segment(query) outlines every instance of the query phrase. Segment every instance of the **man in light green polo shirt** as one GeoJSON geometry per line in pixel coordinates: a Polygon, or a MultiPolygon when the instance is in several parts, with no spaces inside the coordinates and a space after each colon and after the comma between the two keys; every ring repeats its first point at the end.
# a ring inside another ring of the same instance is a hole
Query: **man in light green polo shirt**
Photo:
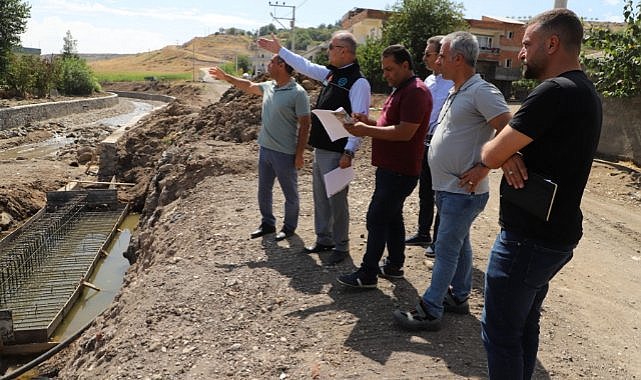
{"type": "Polygon", "coordinates": [[[215,78],[226,81],[248,93],[262,96],[262,127],[258,136],[258,143],[260,147],[258,165],[259,171],[258,202],[262,218],[261,223],[257,230],[251,233],[251,239],[276,232],[276,221],[272,211],[272,194],[274,182],[277,177],[285,198],[284,222],[281,230],[274,239],[279,241],[293,235],[298,223],[299,209],[299,197],[297,187],[297,170],[303,167],[304,163],[303,153],[308,139],[310,124],[310,108],[308,94],[292,77],[293,68],[275,54],[268,65],[268,71],[272,81],[257,83],[229,75],[216,66],[208,71],[215,78]]]}

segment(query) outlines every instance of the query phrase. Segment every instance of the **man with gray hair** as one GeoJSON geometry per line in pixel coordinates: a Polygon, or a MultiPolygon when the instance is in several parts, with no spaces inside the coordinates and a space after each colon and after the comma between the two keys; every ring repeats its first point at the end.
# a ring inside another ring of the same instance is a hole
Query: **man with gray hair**
{"type": "Polygon", "coordinates": [[[443,311],[464,314],[469,312],[468,298],[472,288],[472,249],[469,236],[472,223],[484,208],[489,198],[489,169],[481,163],[481,147],[494,136],[495,131],[504,127],[511,117],[506,101],[500,91],[475,73],[475,67],[479,52],[478,40],[469,32],[454,32],[444,37],[437,61],[443,77],[454,81],[454,86],[442,109],[430,146],[429,159],[436,204],[440,218],[435,246],[436,256],[430,284],[414,309],[409,311],[396,310],[393,315],[398,324],[407,329],[439,330],[443,311]]]}
{"type": "MultiPolygon", "coordinates": [[[[361,139],[357,137],[342,138],[332,142],[319,119],[313,114],[309,143],[314,149],[313,179],[314,217],[316,236],[315,244],[304,249],[303,253],[332,252],[327,263],[335,264],[344,260],[349,255],[349,209],[347,197],[348,187],[328,198],[323,176],[338,167],[345,168],[351,166],[356,151],[360,145],[361,139]]],[[[298,72],[323,83],[315,108],[319,109],[332,110],[342,107],[350,114],[355,113],[367,115],[369,110],[371,89],[368,81],[364,77],[356,60],[356,41],[353,35],[346,31],[337,31],[332,36],[328,50],[329,66],[324,66],[313,63],[301,56],[281,46],[279,40],[272,35],[272,39],[260,38],[257,44],[262,48],[279,55],[298,72]]]]}

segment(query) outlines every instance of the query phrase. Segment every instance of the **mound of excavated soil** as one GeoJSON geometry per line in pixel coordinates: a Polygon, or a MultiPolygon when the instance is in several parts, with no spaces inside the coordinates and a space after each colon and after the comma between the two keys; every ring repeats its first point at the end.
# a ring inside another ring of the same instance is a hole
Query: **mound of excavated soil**
{"type": "MultiPolygon", "coordinates": [[[[160,111],[146,118],[121,141],[118,151],[118,163],[117,170],[122,181],[137,183],[135,187],[129,189],[122,193],[123,200],[131,202],[135,210],[141,211],[145,203],[145,198],[149,193],[154,199],[154,191],[149,187],[151,182],[165,180],[180,174],[187,165],[200,171],[196,178],[202,179],[202,175],[218,175],[243,172],[254,168],[255,156],[242,156],[233,161],[227,158],[207,155],[201,160],[194,156],[194,151],[186,147],[195,142],[209,142],[210,146],[216,141],[242,143],[255,140],[260,127],[262,98],[258,96],[245,93],[233,87],[223,93],[219,101],[199,109],[187,101],[192,98],[193,85],[171,86],[166,90],[152,89],[152,84],[139,84],[126,86],[128,90],[142,89],[146,91],[159,91],[164,93],[177,95],[178,100],[160,111]],[[154,174],[158,167],[162,167],[162,171],[158,175],[154,174]],[[185,159],[190,163],[184,164],[185,159]]],[[[305,80],[303,85],[309,89],[312,105],[318,94],[318,86],[313,82],[305,80]]],[[[172,202],[173,196],[165,195],[162,202],[172,202]]],[[[256,80],[266,80],[265,76],[256,80]]]]}

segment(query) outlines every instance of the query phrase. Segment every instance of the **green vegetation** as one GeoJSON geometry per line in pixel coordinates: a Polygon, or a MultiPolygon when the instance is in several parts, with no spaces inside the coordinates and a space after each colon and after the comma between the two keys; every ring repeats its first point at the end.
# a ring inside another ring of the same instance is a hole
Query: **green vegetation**
{"type": "Polygon", "coordinates": [[[421,77],[426,77],[428,71],[422,62],[423,53],[426,46],[426,40],[435,35],[444,35],[457,30],[465,30],[469,27],[463,18],[463,5],[449,0],[403,0],[392,8],[393,12],[383,29],[383,41],[385,45],[400,44],[404,45],[411,53],[416,67],[415,73],[421,77]]]}
{"type": "Polygon", "coordinates": [[[152,77],[158,80],[166,80],[170,81],[177,80],[192,80],[193,72],[177,73],[145,72],[96,72],[95,75],[97,82],[101,83],[110,82],[125,82],[144,81],[148,78],[152,77]]]}
{"type": "Polygon", "coordinates": [[[641,95],[641,1],[635,6],[632,0],[627,0],[624,6],[623,13],[626,26],[622,31],[616,32],[600,28],[592,28],[586,33],[585,40],[586,46],[602,51],[602,55],[597,53],[583,59],[590,74],[594,76],[597,89],[607,97],[629,97],[641,95]]]}
{"type": "Polygon", "coordinates": [[[390,88],[387,83],[383,78],[383,74],[381,66],[381,54],[386,46],[384,44],[381,39],[374,39],[368,38],[365,43],[357,48],[357,56],[362,71],[370,82],[370,85],[373,92],[384,93],[390,88]]]}
{"type": "Polygon", "coordinates": [[[70,57],[72,58],[64,58],[54,61],[60,65],[59,74],[55,80],[56,88],[62,93],[70,95],[91,95],[94,91],[99,92],[101,88],[87,64],[85,60],[78,58],[70,57]]]}
{"type": "Polygon", "coordinates": [[[71,58],[78,58],[77,45],[77,40],[74,39],[71,33],[68,29],[65,36],[63,39],[63,44],[62,55],[64,59],[71,58]]]}
{"type": "Polygon", "coordinates": [[[7,71],[4,76],[4,86],[10,96],[17,96],[22,98],[35,97],[46,97],[53,88],[66,95],[88,95],[95,91],[100,91],[101,87],[84,60],[79,58],[68,58],[56,57],[50,60],[31,55],[12,55],[10,55],[7,71]]]}
{"type": "Polygon", "coordinates": [[[385,47],[394,44],[403,44],[412,54],[415,66],[415,73],[420,77],[426,77],[428,71],[422,62],[422,58],[427,39],[435,35],[444,35],[456,30],[463,30],[467,28],[462,12],[462,5],[449,0],[401,0],[392,8],[394,12],[383,27],[383,37],[379,40],[370,40],[358,50],[358,58],[365,75],[369,80],[374,90],[379,92],[381,88],[387,88],[380,69],[380,55],[385,47]]]}
{"type": "Polygon", "coordinates": [[[0,84],[9,96],[15,96],[23,98],[34,97],[47,97],[53,88],[65,95],[88,95],[96,91],[100,91],[101,87],[84,59],[79,58],[76,53],[76,42],[68,30],[64,40],[63,54],[49,59],[27,54],[15,54],[11,52],[5,56],[7,71],[3,71],[0,84]]]}
{"type": "Polygon", "coordinates": [[[53,86],[53,80],[55,73],[56,67],[50,63],[36,56],[30,55],[23,55],[21,56],[11,55],[4,81],[6,86],[12,94],[24,98],[30,94],[39,97],[43,97],[47,95],[53,86]]]}
{"type": "Polygon", "coordinates": [[[7,72],[7,67],[11,58],[13,48],[19,45],[20,41],[20,36],[25,30],[28,18],[30,17],[30,12],[31,6],[19,0],[2,0],[0,3],[0,85],[4,82],[7,72]]]}

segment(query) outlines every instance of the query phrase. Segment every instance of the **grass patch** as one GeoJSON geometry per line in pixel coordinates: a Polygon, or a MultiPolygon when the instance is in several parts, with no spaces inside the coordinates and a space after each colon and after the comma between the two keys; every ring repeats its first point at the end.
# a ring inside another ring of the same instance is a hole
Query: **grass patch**
{"type": "Polygon", "coordinates": [[[191,80],[193,75],[191,72],[183,73],[169,73],[147,72],[95,72],[94,75],[99,83],[110,82],[134,82],[143,81],[152,76],[158,80],[167,80],[171,81],[176,80],[191,80]]]}

